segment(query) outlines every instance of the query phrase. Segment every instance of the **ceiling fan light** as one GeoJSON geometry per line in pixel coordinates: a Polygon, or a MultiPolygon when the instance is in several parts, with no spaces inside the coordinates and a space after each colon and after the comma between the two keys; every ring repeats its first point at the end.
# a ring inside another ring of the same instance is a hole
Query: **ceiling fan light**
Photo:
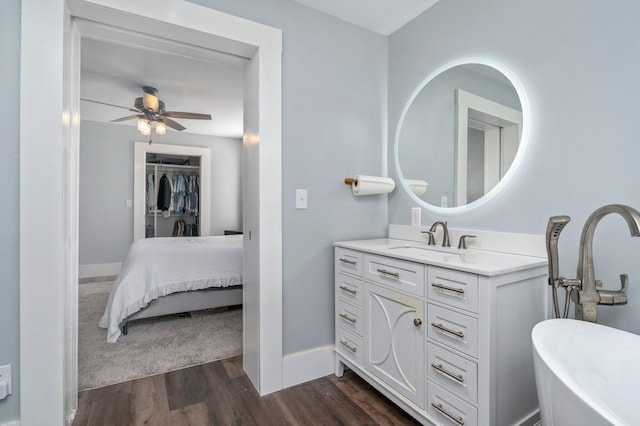
{"type": "Polygon", "coordinates": [[[165,123],[163,122],[157,121],[155,127],[156,134],[161,135],[165,135],[167,130],[165,123]]]}
{"type": "Polygon", "coordinates": [[[158,97],[152,94],[148,93],[144,93],[143,96],[143,104],[145,108],[155,112],[156,111],[158,111],[159,105],[159,101],[158,97]]]}
{"type": "Polygon", "coordinates": [[[137,128],[142,134],[146,134],[144,133],[147,132],[146,135],[150,135],[151,126],[148,120],[144,118],[138,118],[137,124],[137,128]]]}

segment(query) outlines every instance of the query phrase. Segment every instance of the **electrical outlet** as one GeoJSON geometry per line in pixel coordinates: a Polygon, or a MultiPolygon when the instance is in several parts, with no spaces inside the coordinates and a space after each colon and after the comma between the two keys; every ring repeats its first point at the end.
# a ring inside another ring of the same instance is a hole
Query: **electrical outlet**
{"type": "Polygon", "coordinates": [[[441,196],[441,207],[447,207],[448,205],[448,198],[445,194],[445,196],[441,196]]]}
{"type": "Polygon", "coordinates": [[[414,226],[420,227],[421,225],[421,208],[417,207],[413,207],[412,209],[411,207],[411,225],[414,226]]]}
{"type": "Polygon", "coordinates": [[[296,189],[296,209],[307,209],[307,190],[305,189],[296,189]]]}
{"type": "Polygon", "coordinates": [[[12,393],[12,383],[11,364],[8,365],[0,366],[0,399],[2,399],[8,395],[12,393]]]}

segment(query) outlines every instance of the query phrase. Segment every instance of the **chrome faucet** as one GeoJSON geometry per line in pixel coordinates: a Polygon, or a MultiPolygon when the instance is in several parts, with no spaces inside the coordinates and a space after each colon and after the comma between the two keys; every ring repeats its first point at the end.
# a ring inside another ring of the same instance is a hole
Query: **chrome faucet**
{"type": "Polygon", "coordinates": [[[593,239],[596,226],[603,217],[610,213],[616,213],[622,216],[627,222],[631,236],[640,236],[640,212],[628,206],[615,204],[602,207],[593,212],[586,221],[582,231],[580,247],[579,261],[577,271],[578,279],[581,283],[581,289],[572,297],[576,304],[576,318],[592,322],[597,322],[597,314],[596,305],[601,304],[614,305],[627,303],[628,275],[621,274],[621,287],[619,291],[601,290],[595,289],[598,283],[595,278],[593,259],[593,239]]]}
{"type": "Polygon", "coordinates": [[[443,231],[443,238],[442,247],[450,247],[449,235],[448,231],[447,222],[440,221],[436,221],[431,227],[429,231],[430,232],[435,232],[437,228],[438,225],[442,225],[443,231]]]}
{"type": "Polygon", "coordinates": [[[428,234],[428,245],[435,245],[434,232],[432,231],[424,231],[424,230],[420,232],[423,233],[428,234]]]}
{"type": "Polygon", "coordinates": [[[640,212],[628,206],[616,204],[604,206],[594,211],[586,221],[582,231],[580,245],[579,262],[577,270],[577,279],[567,279],[563,277],[558,277],[558,259],[557,242],[561,231],[570,220],[569,216],[555,216],[550,218],[547,228],[546,242],[549,261],[549,283],[552,287],[554,306],[556,317],[560,317],[557,296],[557,289],[561,286],[566,288],[567,294],[565,301],[564,317],[568,317],[569,301],[573,300],[575,304],[575,319],[593,322],[597,322],[597,304],[614,305],[627,304],[628,275],[621,273],[621,290],[596,290],[603,284],[595,279],[593,256],[593,239],[596,226],[603,217],[611,213],[616,213],[622,216],[628,224],[631,236],[640,236],[640,212]]]}

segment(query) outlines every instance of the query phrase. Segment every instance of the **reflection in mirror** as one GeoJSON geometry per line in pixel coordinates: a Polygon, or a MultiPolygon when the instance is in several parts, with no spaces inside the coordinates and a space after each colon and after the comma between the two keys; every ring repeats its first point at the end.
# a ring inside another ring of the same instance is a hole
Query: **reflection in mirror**
{"type": "Polygon", "coordinates": [[[522,126],[522,112],[465,91],[459,88],[456,92],[457,127],[456,140],[457,164],[456,169],[456,205],[460,206],[477,200],[493,188],[499,182],[511,165],[517,151],[520,139],[522,126]]]}
{"type": "Polygon", "coordinates": [[[493,67],[482,64],[464,64],[447,69],[425,83],[405,110],[396,139],[396,163],[403,186],[428,205],[442,207],[457,207],[479,200],[499,183],[509,169],[519,148],[523,125],[521,101],[515,88],[505,75],[493,67]],[[416,191],[410,183],[423,182],[422,191],[416,191]]]}

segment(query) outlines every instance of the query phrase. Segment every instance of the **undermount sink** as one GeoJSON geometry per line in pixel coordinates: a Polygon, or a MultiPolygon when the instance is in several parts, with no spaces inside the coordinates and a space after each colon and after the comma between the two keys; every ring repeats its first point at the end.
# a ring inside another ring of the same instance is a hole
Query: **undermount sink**
{"type": "Polygon", "coordinates": [[[417,253],[424,253],[445,254],[451,254],[452,249],[446,252],[446,249],[440,250],[436,248],[428,247],[424,247],[409,245],[400,245],[398,246],[389,246],[388,249],[391,250],[398,250],[411,252],[415,251],[417,253]]]}
{"type": "Polygon", "coordinates": [[[456,261],[464,261],[460,253],[453,252],[456,249],[438,249],[430,247],[422,247],[410,245],[402,245],[400,246],[389,246],[387,249],[393,252],[398,252],[430,259],[436,259],[447,262],[456,261]]]}

